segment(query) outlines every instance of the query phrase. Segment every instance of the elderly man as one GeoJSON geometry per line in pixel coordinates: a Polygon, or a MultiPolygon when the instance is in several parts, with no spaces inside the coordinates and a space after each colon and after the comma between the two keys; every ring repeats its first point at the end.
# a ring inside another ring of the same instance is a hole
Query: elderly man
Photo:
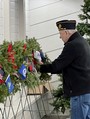
{"type": "Polygon", "coordinates": [[[70,97],[71,115],[71,119],[90,119],[90,47],[88,43],[76,30],[76,21],[74,20],[64,20],[56,22],[56,27],[57,25],[60,34],[60,38],[62,39],[64,43],[64,47],[61,54],[50,64],[44,64],[40,65],[40,72],[43,73],[49,73],[53,74],[62,73],[63,77],[63,84],[64,96],[66,97],[70,97]]]}
{"type": "Polygon", "coordinates": [[[53,74],[62,73],[63,77],[63,84],[64,96],[66,97],[70,97],[71,115],[71,119],[90,119],[90,47],[86,40],[76,31],[76,21],[74,20],[64,20],[56,22],[56,27],[57,25],[60,34],[60,38],[62,39],[64,43],[64,47],[61,54],[50,64],[42,64],[41,62],[40,68],[40,72],[45,73],[49,73],[53,74]]]}

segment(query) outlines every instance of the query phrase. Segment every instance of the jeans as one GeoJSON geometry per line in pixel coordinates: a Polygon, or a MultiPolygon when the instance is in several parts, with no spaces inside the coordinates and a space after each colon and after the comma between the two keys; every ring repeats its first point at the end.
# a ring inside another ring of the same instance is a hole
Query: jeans
{"type": "Polygon", "coordinates": [[[70,100],[71,114],[71,119],[90,119],[90,93],[88,94],[81,95],[79,96],[71,97],[70,100]]]}

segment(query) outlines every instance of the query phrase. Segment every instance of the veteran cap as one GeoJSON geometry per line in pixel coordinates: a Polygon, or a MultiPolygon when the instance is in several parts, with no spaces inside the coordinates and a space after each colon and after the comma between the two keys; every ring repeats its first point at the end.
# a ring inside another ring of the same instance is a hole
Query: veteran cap
{"type": "Polygon", "coordinates": [[[56,22],[56,26],[57,26],[59,30],[71,29],[75,29],[76,27],[76,21],[74,20],[60,20],[62,21],[58,21],[56,22]]]}

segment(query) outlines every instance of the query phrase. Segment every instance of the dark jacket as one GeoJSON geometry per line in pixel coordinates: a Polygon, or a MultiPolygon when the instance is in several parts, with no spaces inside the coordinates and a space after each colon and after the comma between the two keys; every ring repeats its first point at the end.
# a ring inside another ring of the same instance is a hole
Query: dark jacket
{"type": "Polygon", "coordinates": [[[56,59],[51,63],[53,64],[41,65],[40,70],[40,72],[45,73],[50,73],[54,74],[61,73],[63,74],[63,85],[64,93],[66,96],[70,96],[70,97],[74,96],[78,96],[83,94],[90,93],[90,47],[86,40],[77,32],[75,32],[69,39],[67,43],[64,44],[64,47],[62,52],[57,59],[56,59]]]}

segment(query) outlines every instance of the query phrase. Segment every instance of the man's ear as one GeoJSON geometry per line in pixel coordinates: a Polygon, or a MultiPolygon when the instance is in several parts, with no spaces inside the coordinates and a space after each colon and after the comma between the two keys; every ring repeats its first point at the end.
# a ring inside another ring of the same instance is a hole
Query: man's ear
{"type": "Polygon", "coordinates": [[[69,31],[67,30],[65,30],[66,35],[70,35],[69,31]]]}
{"type": "Polygon", "coordinates": [[[68,31],[66,30],[65,29],[65,33],[68,34],[68,31]]]}

